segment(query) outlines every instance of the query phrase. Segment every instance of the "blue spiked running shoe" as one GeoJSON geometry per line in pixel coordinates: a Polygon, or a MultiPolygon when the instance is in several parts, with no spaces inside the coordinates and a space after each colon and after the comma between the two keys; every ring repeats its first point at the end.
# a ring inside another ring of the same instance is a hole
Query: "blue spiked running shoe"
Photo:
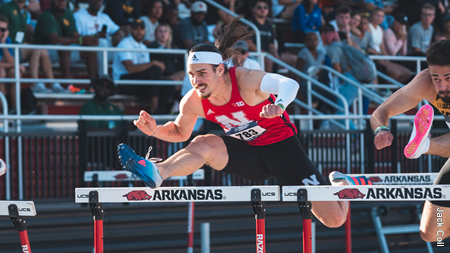
{"type": "Polygon", "coordinates": [[[163,180],[157,169],[155,164],[152,162],[139,156],[126,144],[123,143],[118,145],[118,153],[119,159],[123,167],[123,169],[131,172],[137,176],[142,179],[146,186],[153,188],[157,188],[162,184],[163,180]]]}
{"type": "Polygon", "coordinates": [[[334,171],[329,174],[330,183],[336,180],[346,180],[349,186],[350,185],[373,185],[372,181],[371,181],[365,176],[354,176],[356,177],[346,175],[340,172],[334,171]]]}

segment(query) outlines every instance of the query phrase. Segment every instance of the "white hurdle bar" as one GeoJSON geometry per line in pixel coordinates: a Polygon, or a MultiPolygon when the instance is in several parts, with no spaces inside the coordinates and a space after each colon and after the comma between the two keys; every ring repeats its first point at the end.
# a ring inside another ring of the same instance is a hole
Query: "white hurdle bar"
{"type": "Polygon", "coordinates": [[[298,202],[303,219],[303,252],[307,253],[311,253],[311,207],[310,202],[313,201],[423,201],[427,200],[438,201],[450,201],[450,185],[395,185],[391,186],[387,185],[365,185],[361,186],[349,185],[343,186],[282,186],[283,197],[283,201],[292,202],[298,202]]]}
{"type": "Polygon", "coordinates": [[[279,186],[232,186],[228,187],[161,187],[156,189],[152,189],[147,187],[131,187],[109,188],[75,188],[75,203],[89,203],[94,219],[94,248],[96,253],[103,253],[103,207],[102,203],[126,203],[171,202],[251,202],[254,211],[256,222],[256,253],[266,253],[265,236],[265,206],[264,201],[280,201],[280,190],[279,186]]]}
{"type": "Polygon", "coordinates": [[[21,245],[21,252],[26,253],[31,253],[30,244],[27,231],[27,227],[26,222],[23,216],[36,216],[36,211],[35,206],[33,201],[0,201],[0,216],[8,216],[11,220],[16,228],[19,234],[21,245]]]}

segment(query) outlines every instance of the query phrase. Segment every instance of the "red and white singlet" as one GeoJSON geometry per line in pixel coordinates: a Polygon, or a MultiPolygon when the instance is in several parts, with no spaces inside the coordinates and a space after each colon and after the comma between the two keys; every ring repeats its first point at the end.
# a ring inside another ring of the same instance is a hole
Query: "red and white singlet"
{"type": "Polygon", "coordinates": [[[269,119],[260,117],[264,105],[273,104],[275,100],[275,96],[271,94],[269,98],[258,105],[250,106],[245,103],[240,95],[239,88],[236,79],[235,71],[236,67],[231,67],[229,71],[232,83],[232,95],[230,100],[227,104],[220,106],[215,106],[210,103],[208,99],[202,99],[203,109],[207,120],[217,123],[222,126],[225,132],[234,137],[248,142],[250,145],[259,146],[271,144],[281,141],[290,137],[297,133],[297,130],[290,120],[288,115],[285,111],[282,116],[269,119]]]}

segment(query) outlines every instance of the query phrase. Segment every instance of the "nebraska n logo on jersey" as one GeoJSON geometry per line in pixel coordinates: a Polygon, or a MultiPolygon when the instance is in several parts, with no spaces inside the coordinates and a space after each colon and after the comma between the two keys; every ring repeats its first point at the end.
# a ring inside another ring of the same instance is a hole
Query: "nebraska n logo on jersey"
{"type": "Polygon", "coordinates": [[[234,119],[232,119],[225,115],[216,116],[215,118],[217,121],[218,122],[226,128],[228,129],[252,122],[244,116],[246,116],[244,112],[242,111],[240,111],[238,112],[231,113],[234,119]]]}

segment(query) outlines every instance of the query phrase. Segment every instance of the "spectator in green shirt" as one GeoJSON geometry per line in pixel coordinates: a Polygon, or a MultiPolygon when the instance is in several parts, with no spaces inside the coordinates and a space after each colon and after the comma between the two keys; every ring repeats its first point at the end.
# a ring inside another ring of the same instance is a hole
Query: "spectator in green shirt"
{"type": "MultiPolygon", "coordinates": [[[[7,17],[9,21],[8,26],[9,34],[13,44],[20,44],[24,43],[25,34],[27,23],[27,11],[25,8],[25,0],[14,0],[0,6],[0,15],[7,17]]],[[[47,49],[20,49],[21,62],[29,60],[30,72],[31,78],[38,78],[39,65],[42,64],[42,69],[46,78],[52,79],[54,78],[51,63],[47,49]]],[[[50,90],[46,88],[44,83],[38,82],[31,87],[32,91],[41,93],[50,92],[50,90]]],[[[52,89],[56,92],[61,92],[65,91],[58,83],[54,83],[52,89]]]]}
{"type": "MultiPolygon", "coordinates": [[[[123,111],[119,108],[108,101],[110,96],[114,95],[116,88],[112,79],[108,76],[105,76],[99,79],[91,81],[91,85],[94,90],[95,95],[94,98],[86,102],[82,107],[79,112],[80,115],[123,115],[123,111]]],[[[103,130],[110,129],[108,130],[118,129],[120,122],[116,121],[87,121],[88,130],[103,130]]]]}
{"type": "MultiPolygon", "coordinates": [[[[52,8],[45,11],[40,15],[37,22],[33,40],[34,44],[55,44],[69,45],[98,46],[98,38],[91,36],[80,36],[78,32],[72,12],[66,9],[67,1],[65,0],[51,0],[52,8]]],[[[71,78],[70,71],[71,62],[75,62],[82,58],[86,59],[87,69],[90,79],[96,79],[98,74],[97,67],[97,63],[96,52],[59,51],[55,54],[54,50],[50,50],[50,59],[55,62],[58,57],[63,78],[71,78]]]]}
{"type": "MultiPolygon", "coordinates": [[[[114,95],[116,88],[112,79],[108,76],[104,76],[97,80],[91,80],[91,86],[93,87],[95,94],[94,98],[86,102],[82,107],[79,112],[80,115],[97,115],[112,116],[123,115],[123,111],[108,101],[110,96],[114,95]]],[[[88,140],[88,160],[91,164],[91,167],[96,170],[105,170],[113,167],[115,156],[115,147],[119,144],[110,138],[108,138],[107,143],[103,145],[101,143],[91,139],[88,140]],[[100,157],[94,154],[98,154],[98,150],[105,150],[105,156],[100,157]]],[[[120,128],[120,121],[97,121],[89,120],[87,123],[87,131],[118,131],[120,128]]]]}

